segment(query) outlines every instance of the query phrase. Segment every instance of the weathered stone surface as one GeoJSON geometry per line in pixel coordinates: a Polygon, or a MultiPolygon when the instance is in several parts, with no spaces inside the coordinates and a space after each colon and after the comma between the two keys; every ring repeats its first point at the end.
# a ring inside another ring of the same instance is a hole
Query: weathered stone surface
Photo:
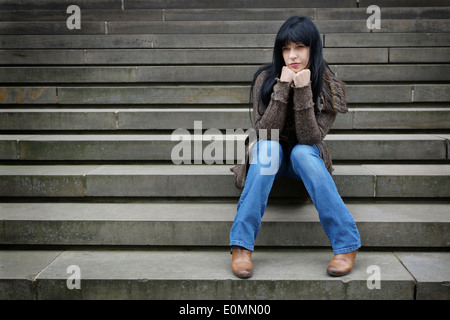
{"type": "MultiPolygon", "coordinates": [[[[60,245],[104,245],[203,246],[206,242],[210,246],[227,246],[229,241],[229,233],[236,211],[237,202],[183,202],[116,203],[0,203],[0,217],[3,222],[0,243],[5,244],[60,245]]],[[[365,248],[380,247],[410,247],[437,248],[446,247],[448,239],[444,236],[449,233],[450,219],[446,204],[436,203],[397,203],[360,202],[345,200],[346,204],[357,224],[365,248]],[[411,238],[411,234],[417,235],[411,238]]],[[[263,219],[261,229],[256,242],[257,247],[273,246],[288,247],[296,246],[305,247],[317,246],[329,248],[330,244],[319,221],[318,213],[313,204],[288,203],[270,200],[263,219]]]]}
{"type": "MultiPolygon", "coordinates": [[[[174,65],[187,64],[191,65],[208,64],[222,65],[237,64],[266,64],[272,59],[272,48],[234,48],[222,49],[218,48],[190,49],[150,49],[89,49],[85,50],[75,49],[58,50],[54,49],[49,50],[41,49],[0,50],[0,61],[12,65],[81,65],[85,64],[106,65],[141,64],[159,64],[174,65]]],[[[324,48],[324,57],[328,63],[388,63],[388,48],[324,48]]],[[[439,57],[435,54],[431,55],[425,52],[421,57],[410,62],[433,62],[439,57]]],[[[397,58],[397,62],[408,62],[412,54],[408,53],[397,58]]],[[[445,47],[440,60],[434,62],[448,62],[445,47]]],[[[427,51],[428,47],[413,51],[416,57],[421,50],[427,51]]]]}
{"type": "MultiPolygon", "coordinates": [[[[407,7],[409,6],[401,7],[393,7],[383,6],[382,11],[382,19],[397,19],[401,20],[406,19],[446,19],[450,11],[449,7],[429,7],[430,4],[434,4],[437,2],[426,2],[425,7],[407,7]]],[[[315,18],[319,20],[323,19],[326,20],[366,20],[369,16],[367,12],[367,8],[369,4],[365,6],[361,6],[358,8],[317,8],[315,18]]],[[[408,6],[412,1],[408,1],[408,6]]]]}
{"type": "Polygon", "coordinates": [[[29,49],[21,50],[6,50],[0,49],[0,60],[2,64],[13,65],[50,65],[81,64],[85,63],[85,52],[82,50],[44,50],[46,49],[40,50],[29,49]]]}
{"type": "Polygon", "coordinates": [[[38,35],[45,34],[64,34],[70,36],[76,34],[106,34],[105,22],[100,21],[96,22],[90,21],[83,21],[81,29],[68,29],[67,26],[66,21],[50,22],[52,21],[40,22],[31,21],[25,22],[6,22],[0,21],[0,35],[10,35],[14,34],[21,35],[31,35],[35,34],[38,35]]]}
{"type": "Polygon", "coordinates": [[[349,103],[405,103],[412,102],[412,85],[404,85],[396,84],[394,85],[347,85],[346,88],[347,98],[349,103]]]}
{"type": "MultiPolygon", "coordinates": [[[[212,161],[217,164],[233,164],[236,160],[241,161],[244,155],[244,140],[248,134],[248,130],[232,130],[223,134],[216,128],[214,133],[209,129],[203,136],[190,134],[186,129],[174,129],[173,134],[157,135],[153,134],[99,135],[36,135],[29,136],[17,135],[0,135],[0,147],[4,150],[3,159],[13,159],[32,160],[169,160],[176,160],[173,156],[180,156],[180,149],[183,148],[183,157],[192,160],[203,160],[210,165],[212,161]],[[196,145],[200,148],[197,152],[196,145]]],[[[334,160],[443,160],[447,158],[447,140],[443,137],[431,135],[368,135],[328,134],[325,139],[334,160]]],[[[193,127],[197,132],[201,130],[203,126],[193,127]]]]}
{"type": "Polygon", "coordinates": [[[446,140],[437,136],[425,135],[403,135],[399,134],[394,136],[390,135],[353,135],[337,134],[335,135],[326,135],[325,140],[330,149],[333,159],[339,160],[417,160],[446,159],[446,140]]]}
{"type": "MultiPolygon", "coordinates": [[[[222,83],[245,82],[250,83],[259,66],[234,65],[232,66],[148,66],[126,67],[10,67],[0,68],[0,81],[4,83],[110,83],[118,82],[123,83],[163,83],[167,82],[174,83],[200,83],[205,82],[222,83]]],[[[341,80],[353,82],[408,81],[445,81],[450,80],[450,65],[374,65],[370,66],[364,65],[329,65],[341,80]]]]}
{"type": "MultiPolygon", "coordinates": [[[[376,3],[381,7],[433,7],[448,6],[448,0],[438,0],[430,2],[431,1],[421,0],[412,0],[414,1],[406,0],[380,0],[380,1],[376,3]]],[[[370,0],[360,0],[360,7],[364,7],[365,8],[372,4],[371,3],[370,0]]]]}
{"type": "Polygon", "coordinates": [[[336,63],[387,63],[389,58],[389,52],[388,48],[324,48],[323,52],[324,58],[329,64],[336,63]]]}
{"type": "Polygon", "coordinates": [[[0,135],[0,159],[8,159],[6,160],[18,159],[17,140],[20,136],[6,136],[0,135]]]}
{"type": "MultiPolygon", "coordinates": [[[[125,20],[133,21],[146,20],[157,21],[155,20],[163,21],[164,17],[163,9],[125,10],[118,8],[95,9],[88,8],[83,5],[82,10],[82,21],[118,21],[125,20]]],[[[62,21],[66,22],[69,16],[64,9],[68,8],[69,4],[68,4],[61,10],[56,10],[53,8],[30,9],[30,7],[23,7],[18,10],[3,10],[0,13],[0,21],[62,21]]],[[[93,4],[96,2],[91,0],[88,4],[93,4]]]]}
{"type": "Polygon", "coordinates": [[[230,256],[227,250],[203,251],[191,251],[70,251],[62,255],[41,273],[37,279],[38,298],[45,299],[61,298],[68,299],[94,299],[101,297],[109,299],[269,299],[413,299],[414,287],[414,280],[392,253],[376,253],[362,252],[358,255],[356,264],[351,274],[342,279],[330,277],[326,274],[325,269],[331,256],[331,252],[321,251],[303,251],[299,250],[287,251],[259,251],[253,256],[255,271],[251,281],[241,281],[233,276],[229,267],[230,256]],[[83,275],[81,282],[81,290],[68,290],[66,286],[67,275],[65,272],[68,265],[78,264],[83,275]],[[376,262],[383,273],[381,288],[377,290],[370,290],[367,286],[368,275],[365,270],[376,262]],[[104,267],[108,267],[108,272],[104,272],[104,267]]]}
{"type": "Polygon", "coordinates": [[[416,296],[417,300],[450,300],[450,253],[446,252],[396,252],[396,254],[404,265],[414,278],[417,283],[416,296]]]}
{"type": "MultiPolygon", "coordinates": [[[[58,103],[63,104],[184,104],[188,105],[197,104],[244,104],[248,105],[249,97],[249,86],[228,85],[194,86],[181,86],[162,86],[140,87],[62,87],[58,88],[58,103]]],[[[348,103],[409,103],[413,102],[413,85],[383,85],[346,85],[348,103]]],[[[423,101],[431,101],[434,96],[440,95],[437,101],[444,101],[446,98],[446,94],[439,93],[439,90],[446,90],[448,85],[430,85],[429,88],[435,88],[431,95],[426,98],[419,91],[416,102],[423,101]]],[[[429,87],[425,85],[414,85],[417,90],[424,90],[429,87]]]]}
{"type": "Polygon", "coordinates": [[[56,103],[57,99],[56,94],[56,87],[0,87],[0,104],[49,104],[56,103]]]}
{"type": "Polygon", "coordinates": [[[164,12],[165,21],[240,21],[240,20],[244,21],[249,20],[253,21],[258,20],[264,21],[275,20],[284,21],[295,14],[307,16],[312,19],[314,19],[316,8],[307,8],[303,7],[299,8],[245,8],[240,7],[228,8],[217,8],[213,9],[209,8],[193,9],[185,10],[187,9],[166,9],[164,12]]]}
{"type": "Polygon", "coordinates": [[[389,61],[392,63],[427,63],[425,62],[434,63],[446,63],[450,62],[450,48],[444,48],[435,47],[431,48],[389,48],[389,61]]]}
{"type": "Polygon", "coordinates": [[[153,37],[153,47],[156,48],[273,48],[273,44],[275,39],[275,34],[188,34],[155,34],[153,37]]]}
{"type": "Polygon", "coordinates": [[[450,110],[446,108],[382,108],[378,109],[370,108],[354,108],[350,111],[354,113],[353,128],[358,129],[445,129],[450,127],[450,115],[447,114],[450,110]]]}
{"type": "Polygon", "coordinates": [[[247,86],[217,86],[188,86],[124,87],[62,87],[58,89],[58,102],[61,104],[155,104],[181,104],[185,105],[200,104],[237,104],[248,103],[249,89],[247,86]]]}
{"type": "Polygon", "coordinates": [[[450,165],[433,165],[361,165],[377,175],[376,190],[377,196],[382,197],[396,197],[400,196],[407,197],[447,197],[450,193],[450,186],[448,182],[448,176],[450,173],[450,165]]]}
{"type": "MultiPolygon", "coordinates": [[[[0,191],[2,196],[44,196],[133,197],[234,197],[240,195],[234,185],[229,165],[104,165],[96,166],[0,166],[0,191]]],[[[450,193],[447,181],[450,174],[448,165],[335,165],[334,178],[339,192],[344,197],[448,197],[450,193]]],[[[295,197],[297,181],[281,179],[275,182],[273,193],[275,197],[295,197]]]]}
{"type": "MultiPolygon", "coordinates": [[[[303,7],[297,8],[221,8],[177,9],[134,9],[124,8],[125,10],[110,8],[106,10],[96,9],[86,9],[83,5],[83,20],[90,21],[233,21],[260,20],[264,21],[273,20],[284,21],[295,14],[307,16],[314,20],[367,20],[367,8],[307,8],[303,7]]],[[[401,20],[412,19],[446,19],[450,12],[449,7],[429,7],[430,2],[424,7],[383,7],[383,19],[397,19],[401,20]]],[[[64,10],[29,10],[31,7],[23,7],[19,10],[0,12],[0,21],[66,21],[68,16],[64,10]]]]}
{"type": "Polygon", "coordinates": [[[138,0],[126,0],[127,4],[127,8],[132,9],[162,8],[169,9],[179,8],[183,9],[208,8],[311,8],[320,7],[335,8],[345,7],[350,8],[356,6],[353,0],[342,0],[338,1],[326,0],[319,2],[312,2],[305,0],[299,0],[294,3],[288,0],[268,0],[252,1],[230,0],[226,2],[220,1],[198,0],[187,3],[181,3],[176,0],[172,0],[161,2],[150,2],[138,0]]]}
{"type": "Polygon", "coordinates": [[[220,65],[225,64],[264,64],[271,60],[272,56],[272,48],[230,48],[226,49],[216,48],[192,48],[190,49],[117,49],[113,50],[95,49],[86,50],[86,62],[90,64],[106,64],[110,65],[119,64],[151,64],[172,65],[187,64],[191,65],[208,64],[220,65]]]}
{"type": "Polygon", "coordinates": [[[446,84],[434,84],[430,85],[426,84],[414,84],[414,102],[446,102],[450,101],[450,85],[446,84]]]}
{"type": "Polygon", "coordinates": [[[324,47],[392,47],[412,47],[410,46],[419,47],[445,47],[450,45],[450,36],[446,33],[371,33],[367,34],[361,33],[334,34],[330,33],[325,35],[325,40],[324,47]]]}
{"type": "MultiPolygon", "coordinates": [[[[34,10],[38,9],[55,10],[66,10],[69,5],[73,3],[68,0],[58,1],[46,0],[42,0],[37,2],[32,0],[26,0],[18,2],[13,0],[2,0],[1,2],[3,10],[34,10]]],[[[87,9],[121,9],[121,0],[98,0],[94,1],[88,0],[80,0],[76,3],[81,7],[87,9]]]]}
{"type": "Polygon", "coordinates": [[[29,82],[34,83],[78,83],[101,82],[137,82],[138,78],[137,75],[138,69],[135,67],[66,67],[62,68],[58,67],[7,67],[5,68],[0,68],[0,81],[4,83],[25,83],[29,82]]]}
{"type": "MultiPolygon", "coordinates": [[[[176,21],[113,21],[108,23],[108,33],[113,34],[143,34],[148,33],[155,34],[159,34],[163,33],[168,34],[238,34],[242,33],[251,34],[276,34],[284,21],[273,21],[269,20],[264,22],[256,21],[184,21],[180,22],[176,21]]],[[[385,33],[392,32],[418,33],[425,32],[446,32],[450,26],[450,22],[444,19],[438,20],[429,19],[413,20],[392,20],[383,18],[383,27],[379,29],[374,29],[375,32],[385,33]]],[[[318,29],[322,33],[368,33],[372,31],[367,27],[366,18],[358,20],[316,20],[315,23],[318,29]]],[[[97,25],[93,25],[91,33],[101,33],[102,31],[97,25]]],[[[18,28],[15,32],[24,34],[27,29],[23,31],[18,28]]],[[[44,28],[42,34],[46,33],[44,28]]],[[[67,33],[63,28],[61,31],[67,33]]]]}
{"type": "MultiPolygon", "coordinates": [[[[6,109],[0,110],[0,129],[5,130],[60,130],[64,131],[75,130],[174,130],[180,128],[189,130],[194,129],[195,121],[201,121],[201,129],[215,128],[220,129],[228,129],[235,133],[239,129],[245,131],[251,127],[251,122],[249,106],[237,108],[231,106],[227,108],[147,108],[141,109],[131,108],[109,109],[105,108],[77,109],[6,109]]],[[[428,108],[412,107],[394,108],[385,106],[378,108],[351,108],[347,114],[338,114],[332,129],[447,129],[450,125],[450,108],[428,108]]]]}
{"type": "Polygon", "coordinates": [[[2,250],[0,253],[0,299],[5,300],[29,300],[36,299],[36,291],[33,282],[38,274],[43,270],[63,252],[61,251],[42,251],[26,250],[16,251],[2,250]]]}
{"type": "Polygon", "coordinates": [[[3,49],[76,49],[99,48],[152,48],[154,43],[154,36],[150,34],[146,34],[142,35],[73,35],[69,37],[66,35],[2,35],[0,38],[0,44],[3,49]]]}
{"type": "Polygon", "coordinates": [[[449,81],[450,65],[440,64],[414,65],[401,65],[387,64],[385,65],[340,65],[334,66],[334,71],[339,78],[344,81],[363,81],[367,82],[386,81],[413,82],[428,81],[449,81]]]}
{"type": "Polygon", "coordinates": [[[12,166],[2,165],[0,168],[0,196],[5,197],[81,197],[85,196],[85,188],[83,175],[98,166],[70,166],[66,165],[44,166],[12,166]]]}
{"type": "Polygon", "coordinates": [[[0,110],[0,126],[1,130],[116,130],[116,117],[115,110],[85,109],[8,109],[6,110],[0,110]]]}

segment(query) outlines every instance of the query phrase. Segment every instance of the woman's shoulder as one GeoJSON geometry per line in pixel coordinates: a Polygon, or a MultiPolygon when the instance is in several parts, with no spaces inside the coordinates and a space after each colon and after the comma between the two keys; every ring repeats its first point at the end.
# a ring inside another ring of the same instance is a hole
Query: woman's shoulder
{"type": "Polygon", "coordinates": [[[265,66],[260,67],[256,73],[254,74],[253,83],[254,86],[258,85],[259,86],[262,84],[267,75],[268,71],[268,65],[263,65],[265,66]]]}

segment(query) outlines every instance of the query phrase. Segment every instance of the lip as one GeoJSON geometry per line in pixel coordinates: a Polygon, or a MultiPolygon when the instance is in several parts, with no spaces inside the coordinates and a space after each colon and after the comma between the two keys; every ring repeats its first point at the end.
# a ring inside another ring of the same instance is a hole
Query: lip
{"type": "Polygon", "coordinates": [[[293,68],[298,68],[300,65],[300,63],[292,63],[289,65],[293,68]]]}

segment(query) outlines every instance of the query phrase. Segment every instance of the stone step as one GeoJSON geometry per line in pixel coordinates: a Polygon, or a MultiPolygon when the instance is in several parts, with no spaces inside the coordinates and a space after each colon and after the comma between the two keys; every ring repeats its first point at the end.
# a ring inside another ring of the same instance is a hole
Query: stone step
{"type": "MultiPolygon", "coordinates": [[[[170,134],[128,134],[124,135],[120,134],[98,135],[100,134],[74,135],[25,135],[21,134],[5,135],[0,135],[0,160],[46,160],[73,161],[100,160],[104,161],[125,160],[143,161],[148,160],[161,160],[172,161],[182,156],[190,161],[214,161],[214,163],[232,163],[236,160],[241,161],[244,155],[244,141],[247,136],[243,129],[222,133],[217,129],[211,129],[203,134],[201,125],[197,125],[191,134],[185,129],[179,129],[170,134]]],[[[325,139],[334,160],[371,160],[375,161],[386,160],[449,160],[447,152],[450,135],[408,134],[328,134],[325,139]]]]}
{"type": "MultiPolygon", "coordinates": [[[[152,202],[148,203],[0,203],[0,217],[2,221],[0,237],[0,245],[39,245],[120,246],[124,245],[143,246],[227,246],[229,242],[229,233],[236,211],[237,202],[152,202]]],[[[346,201],[347,206],[355,220],[362,239],[364,248],[376,247],[405,248],[446,248],[449,243],[450,214],[447,203],[366,202],[346,201]]],[[[257,247],[275,246],[280,247],[329,247],[330,245],[320,223],[317,212],[312,204],[293,204],[269,201],[256,242],[257,247]]]]}
{"type": "Polygon", "coordinates": [[[450,33],[415,33],[417,34],[409,33],[381,33],[373,32],[368,35],[359,33],[329,33],[324,36],[324,47],[399,47],[420,46],[433,47],[445,47],[450,39],[450,33]],[[440,39],[442,42],[439,44],[440,39]]]}
{"type": "MultiPolygon", "coordinates": [[[[435,0],[431,1],[419,0],[381,0],[377,2],[377,6],[384,7],[410,7],[433,6],[437,7],[442,6],[450,6],[450,0],[435,0]]],[[[370,0],[358,0],[360,7],[366,8],[371,5],[370,0]]]]}
{"type": "MultiPolygon", "coordinates": [[[[240,82],[249,82],[260,67],[259,65],[228,65],[224,66],[218,65],[204,66],[169,66],[162,66],[103,66],[51,67],[47,66],[43,67],[0,67],[0,82],[5,84],[10,83],[139,83],[198,83],[211,82],[215,83],[240,82]]],[[[330,65],[331,70],[343,81],[350,82],[385,82],[389,81],[408,82],[429,82],[450,81],[450,64],[393,64],[379,65],[330,65]]]]}
{"type": "MultiPolygon", "coordinates": [[[[430,6],[409,7],[408,5],[412,1],[408,1],[404,6],[398,6],[390,7],[377,4],[380,8],[382,13],[382,19],[447,19],[450,8],[445,6],[441,7],[433,7],[434,0],[427,2],[430,6]]],[[[359,8],[315,8],[314,16],[308,15],[310,18],[314,18],[316,20],[351,20],[366,19],[371,15],[366,12],[369,5],[363,6],[360,5],[359,8]]],[[[277,17],[277,11],[274,11],[272,15],[273,19],[283,20],[289,18],[289,12],[285,16],[277,17]]],[[[191,10],[178,13],[187,19],[189,13],[192,17],[191,10]]],[[[203,20],[208,20],[204,16],[203,20]]],[[[300,13],[305,9],[301,9],[300,13]]],[[[268,16],[267,19],[271,19],[268,16]]]]}
{"type": "MultiPolygon", "coordinates": [[[[59,299],[101,299],[224,300],[247,299],[268,300],[262,304],[270,306],[272,300],[297,299],[377,299],[382,300],[449,299],[448,289],[450,254],[446,252],[381,252],[359,251],[352,272],[343,278],[329,277],[324,270],[332,257],[331,250],[264,250],[258,250],[253,254],[254,274],[251,279],[243,281],[233,276],[230,266],[231,257],[228,248],[211,250],[153,250],[149,249],[133,250],[71,250],[67,251],[21,250],[6,250],[0,252],[0,282],[2,299],[38,299],[42,300],[59,299]],[[78,289],[73,288],[76,283],[80,285],[78,289]],[[78,274],[78,281],[73,281],[78,274]]],[[[180,308],[175,310],[166,310],[166,314],[179,314],[180,308]]],[[[224,314],[225,309],[220,309],[214,312],[224,314]]]]}
{"type": "MultiPolygon", "coordinates": [[[[187,2],[174,0],[166,1],[117,0],[78,0],[76,4],[86,10],[101,9],[129,10],[132,9],[172,9],[177,8],[181,9],[240,8],[273,8],[277,9],[282,8],[355,8],[359,3],[359,7],[366,8],[371,5],[370,1],[342,0],[311,1],[301,0],[294,2],[287,0],[266,0],[252,1],[230,0],[225,2],[220,0],[200,0],[187,2]]],[[[38,2],[31,0],[23,0],[19,2],[12,0],[1,0],[0,4],[3,10],[64,10],[72,3],[67,0],[63,1],[41,0],[38,2]]],[[[436,0],[432,1],[426,0],[404,0],[398,1],[384,0],[376,3],[382,7],[446,7],[450,6],[449,0],[436,0]]]]}
{"type": "MultiPolygon", "coordinates": [[[[0,0],[0,4],[3,10],[39,10],[43,9],[50,10],[65,10],[68,6],[72,4],[69,0],[58,1],[50,0],[38,0],[40,1],[27,0],[18,2],[13,0],[0,0]]],[[[77,5],[83,8],[90,9],[121,9],[123,0],[78,0],[77,5]]]]}
{"type": "MultiPolygon", "coordinates": [[[[284,20],[263,21],[87,21],[83,20],[81,29],[68,29],[66,21],[48,21],[42,22],[36,21],[18,22],[14,21],[0,22],[0,35],[32,35],[61,34],[67,35],[80,34],[182,34],[237,34],[241,33],[250,34],[276,34],[284,20]]],[[[379,29],[368,29],[367,24],[367,14],[358,20],[316,20],[315,23],[320,32],[325,33],[369,33],[373,31],[382,33],[399,32],[419,33],[424,32],[448,32],[450,25],[449,19],[392,20],[383,18],[383,27],[379,29]]]]}
{"type": "MultiPolygon", "coordinates": [[[[31,65],[35,64],[44,65],[82,65],[86,64],[105,65],[111,65],[170,64],[174,65],[183,64],[195,65],[204,64],[213,64],[217,65],[226,64],[264,64],[271,60],[272,49],[253,49],[239,48],[237,49],[116,49],[112,50],[104,49],[73,50],[69,49],[63,50],[0,50],[0,63],[6,65],[31,65]]],[[[388,63],[389,53],[388,48],[360,48],[356,49],[338,48],[324,49],[324,58],[330,63],[388,63]]],[[[415,57],[420,57],[420,63],[431,62],[450,62],[448,55],[450,48],[415,48],[415,57]]],[[[396,56],[397,62],[408,59],[414,59],[409,56],[409,52],[399,52],[396,56]]]]}
{"type": "MultiPolygon", "coordinates": [[[[241,194],[234,184],[230,165],[212,165],[200,164],[184,165],[162,164],[104,165],[0,165],[0,197],[122,197],[212,198],[237,197],[241,194]]],[[[375,165],[363,164],[365,165],[335,165],[333,175],[337,187],[342,197],[364,197],[373,198],[386,197],[390,198],[415,197],[419,198],[428,197],[437,198],[450,196],[450,187],[448,183],[450,172],[450,165],[415,164],[375,165]]],[[[275,180],[273,196],[279,198],[299,198],[298,190],[301,186],[299,181],[285,178],[275,180]]]]}
{"type": "MultiPolygon", "coordinates": [[[[445,48],[390,48],[389,51],[389,59],[390,63],[419,63],[427,61],[431,63],[434,62],[444,62],[448,58],[444,58],[444,54],[449,58],[449,54],[445,48]]],[[[373,51],[376,48],[372,48],[373,51]]]]}
{"type": "MultiPolygon", "coordinates": [[[[318,2],[313,2],[305,0],[300,0],[293,3],[289,0],[262,0],[254,1],[230,0],[226,1],[218,0],[207,0],[185,1],[174,0],[158,1],[126,0],[78,0],[76,4],[85,9],[162,9],[177,8],[181,9],[202,8],[289,8],[296,7],[301,8],[305,7],[307,8],[322,7],[327,8],[352,7],[356,7],[356,0],[326,0],[318,2]]],[[[64,10],[72,3],[68,0],[61,1],[47,0],[41,0],[37,2],[33,0],[23,0],[19,2],[12,0],[1,0],[0,4],[3,10],[40,10],[44,9],[49,10],[64,10]]],[[[421,3],[429,3],[426,0],[421,3]]],[[[434,6],[433,3],[428,6],[434,6]]]]}
{"type": "MultiPolygon", "coordinates": [[[[50,50],[0,50],[0,64],[7,65],[80,65],[140,65],[144,64],[151,65],[194,65],[205,64],[225,65],[248,64],[264,64],[272,59],[272,49],[265,48],[257,49],[250,49],[242,48],[240,49],[116,49],[112,50],[104,49],[92,49],[82,50],[78,49],[50,50]]],[[[400,63],[450,63],[450,48],[423,48],[417,47],[415,48],[324,48],[324,59],[330,64],[369,64],[400,63]]]]}
{"type": "MultiPolygon", "coordinates": [[[[225,8],[211,9],[207,8],[197,9],[130,9],[124,8],[124,10],[114,9],[95,10],[82,8],[82,21],[118,21],[245,21],[262,20],[266,21],[275,20],[283,21],[294,15],[306,16],[313,20],[368,20],[367,8],[268,8],[225,8]]],[[[450,7],[383,7],[382,14],[383,19],[446,19],[450,13],[450,7]]],[[[64,10],[26,10],[26,8],[21,8],[21,10],[0,10],[0,21],[66,21],[70,15],[64,10]]]]}
{"type": "MultiPolygon", "coordinates": [[[[221,84],[213,85],[200,85],[130,86],[104,86],[100,87],[92,86],[85,87],[63,86],[19,86],[0,87],[0,104],[14,105],[29,104],[92,105],[114,105],[118,104],[135,105],[211,105],[230,105],[243,104],[248,105],[250,85],[227,85],[221,84]]],[[[346,94],[348,103],[363,103],[367,104],[382,103],[411,103],[434,102],[450,102],[450,84],[440,84],[350,84],[346,86],[346,94]]]]}
{"type": "MultiPolygon", "coordinates": [[[[37,108],[29,109],[0,109],[0,127],[2,131],[57,130],[61,131],[74,130],[103,130],[113,131],[132,130],[174,130],[179,128],[194,129],[195,121],[201,121],[202,129],[216,128],[221,130],[235,128],[250,129],[251,123],[249,109],[244,107],[240,108],[233,108],[182,108],[122,109],[100,109],[96,108],[88,109],[41,109],[37,108]]],[[[338,114],[332,130],[367,129],[448,129],[450,125],[450,108],[420,108],[411,106],[400,108],[385,107],[381,108],[350,108],[347,114],[338,114]]]]}
{"type": "MultiPolygon", "coordinates": [[[[163,48],[266,48],[272,49],[276,34],[143,34],[121,35],[75,35],[70,36],[64,35],[0,35],[0,44],[2,49],[96,49],[105,48],[112,49],[120,48],[124,49],[163,48]]],[[[333,47],[349,48],[356,47],[442,47],[450,47],[450,33],[380,33],[374,32],[372,33],[328,33],[324,34],[324,48],[333,47]]]]}

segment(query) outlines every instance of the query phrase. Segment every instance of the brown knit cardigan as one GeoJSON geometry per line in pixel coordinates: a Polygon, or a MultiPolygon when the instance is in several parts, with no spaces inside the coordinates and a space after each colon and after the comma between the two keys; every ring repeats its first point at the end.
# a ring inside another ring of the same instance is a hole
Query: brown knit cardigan
{"type": "MultiPolygon", "coordinates": [[[[348,112],[344,83],[336,78],[329,68],[324,69],[322,91],[317,105],[313,101],[313,96],[310,83],[303,87],[294,87],[293,83],[281,82],[278,78],[273,88],[270,102],[262,116],[258,113],[259,94],[266,72],[262,72],[255,81],[253,89],[253,107],[254,121],[253,126],[259,138],[259,130],[266,129],[267,140],[271,140],[270,129],[279,129],[279,141],[287,141],[294,132],[299,143],[317,146],[327,169],[331,175],[333,170],[331,156],[323,139],[332,127],[338,112],[344,113],[348,112]]],[[[233,173],[236,187],[243,190],[249,166],[248,155],[252,150],[246,139],[246,156],[243,162],[230,169],[233,173]]]]}

